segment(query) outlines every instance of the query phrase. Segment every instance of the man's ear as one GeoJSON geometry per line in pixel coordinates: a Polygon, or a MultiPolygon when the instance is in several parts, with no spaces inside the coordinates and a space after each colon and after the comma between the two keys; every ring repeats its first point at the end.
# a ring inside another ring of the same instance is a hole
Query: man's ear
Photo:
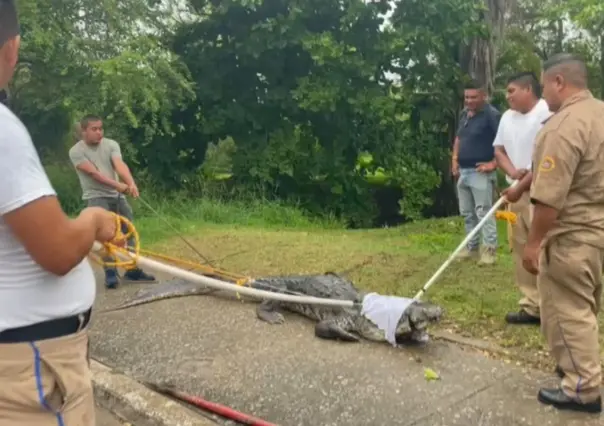
{"type": "Polygon", "coordinates": [[[18,55],[20,44],[20,36],[18,35],[6,41],[4,45],[0,49],[0,55],[3,63],[7,65],[11,70],[15,67],[18,59],[18,55]]]}

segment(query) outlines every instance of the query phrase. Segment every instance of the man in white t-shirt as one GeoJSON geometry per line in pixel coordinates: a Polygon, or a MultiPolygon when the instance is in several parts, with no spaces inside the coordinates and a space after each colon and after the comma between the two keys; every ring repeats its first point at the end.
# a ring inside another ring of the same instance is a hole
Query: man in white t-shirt
{"type": "MultiPolygon", "coordinates": [[[[510,108],[503,114],[494,143],[496,159],[499,167],[506,173],[506,181],[510,184],[515,180],[520,180],[530,170],[535,138],[543,123],[551,114],[548,105],[541,97],[541,89],[538,79],[533,73],[523,72],[513,76],[508,80],[507,91],[507,100],[510,108]]],[[[527,240],[531,219],[529,192],[525,192],[521,198],[510,206],[510,210],[517,215],[517,221],[512,227],[512,247],[515,263],[515,280],[523,296],[519,303],[520,311],[506,314],[506,322],[513,324],[540,324],[539,295],[537,284],[537,277],[526,270],[523,266],[522,259],[524,246],[527,240]]]]}
{"type": "MultiPolygon", "coordinates": [[[[88,362],[88,343],[87,326],[96,291],[94,275],[86,257],[95,240],[103,242],[112,240],[117,232],[114,216],[102,208],[86,208],[76,219],[70,219],[62,210],[26,128],[6,106],[0,104],[0,221],[0,416],[3,425],[28,426],[74,425],[91,426],[95,424],[94,401],[88,362]]],[[[20,42],[18,19],[14,0],[0,0],[0,88],[5,87],[13,76],[20,42]]]]}

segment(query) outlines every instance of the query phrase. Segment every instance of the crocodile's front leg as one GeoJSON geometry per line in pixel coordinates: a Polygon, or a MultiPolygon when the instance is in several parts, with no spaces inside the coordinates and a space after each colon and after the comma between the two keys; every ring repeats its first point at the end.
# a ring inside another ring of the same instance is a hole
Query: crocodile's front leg
{"type": "Polygon", "coordinates": [[[277,301],[269,300],[264,300],[257,306],[256,311],[257,317],[261,320],[271,324],[280,324],[284,323],[285,319],[283,315],[279,311],[279,304],[277,301]]]}
{"type": "Polygon", "coordinates": [[[334,340],[341,340],[349,342],[357,342],[361,339],[359,337],[349,332],[351,326],[345,318],[340,317],[336,317],[320,321],[315,327],[315,335],[320,338],[334,340]]]}

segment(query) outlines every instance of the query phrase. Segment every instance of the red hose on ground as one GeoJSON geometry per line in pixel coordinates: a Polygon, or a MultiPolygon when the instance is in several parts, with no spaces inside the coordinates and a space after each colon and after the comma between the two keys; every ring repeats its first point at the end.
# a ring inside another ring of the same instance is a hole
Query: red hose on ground
{"type": "Polygon", "coordinates": [[[169,387],[164,387],[150,383],[146,383],[148,387],[149,387],[160,393],[166,394],[184,402],[186,402],[197,407],[211,412],[246,425],[255,426],[277,426],[277,425],[238,411],[224,405],[208,401],[200,397],[187,394],[169,387]]]}

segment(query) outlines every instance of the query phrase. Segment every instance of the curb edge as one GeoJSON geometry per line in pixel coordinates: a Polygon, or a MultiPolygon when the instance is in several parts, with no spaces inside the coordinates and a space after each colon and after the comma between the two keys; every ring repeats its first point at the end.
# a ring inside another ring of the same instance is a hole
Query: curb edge
{"type": "Polygon", "coordinates": [[[441,340],[472,348],[502,355],[509,355],[515,352],[506,349],[492,342],[486,340],[466,337],[462,336],[458,334],[446,331],[434,331],[430,334],[437,340],[441,340]]]}
{"type": "Polygon", "coordinates": [[[136,426],[216,426],[216,423],[197,414],[183,405],[149,389],[144,385],[125,375],[117,372],[105,365],[91,358],[90,367],[96,403],[119,417],[136,426]]]}

